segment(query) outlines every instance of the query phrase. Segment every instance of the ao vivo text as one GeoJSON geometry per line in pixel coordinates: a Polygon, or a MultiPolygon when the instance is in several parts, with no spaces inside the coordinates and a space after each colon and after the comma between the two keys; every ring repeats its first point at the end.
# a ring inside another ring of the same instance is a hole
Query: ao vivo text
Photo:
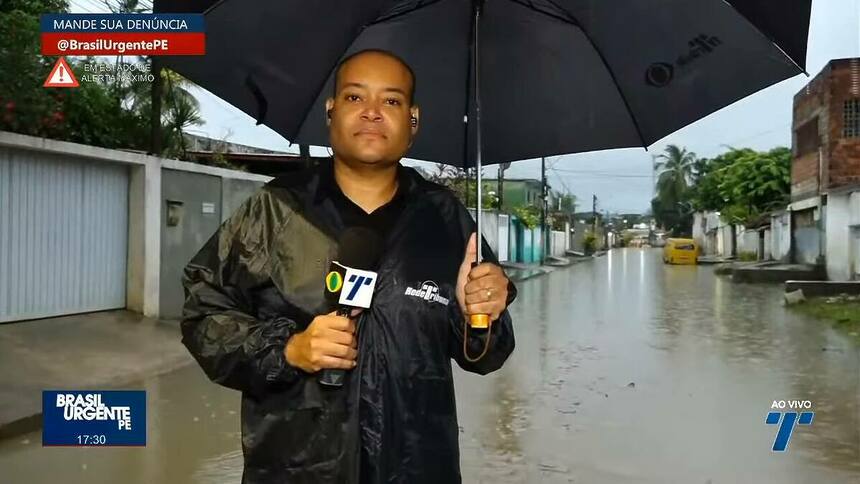
{"type": "Polygon", "coordinates": [[[807,400],[774,400],[772,404],[771,409],[810,409],[812,405],[811,401],[807,400]]]}

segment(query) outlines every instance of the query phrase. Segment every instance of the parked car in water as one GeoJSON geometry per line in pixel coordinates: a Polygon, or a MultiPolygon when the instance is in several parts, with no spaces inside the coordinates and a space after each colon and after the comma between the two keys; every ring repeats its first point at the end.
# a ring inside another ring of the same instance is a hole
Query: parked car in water
{"type": "Polygon", "coordinates": [[[697,260],[699,253],[699,248],[694,239],[674,238],[668,238],[663,249],[663,262],[669,264],[674,264],[693,265],[697,264],[697,260]]]}

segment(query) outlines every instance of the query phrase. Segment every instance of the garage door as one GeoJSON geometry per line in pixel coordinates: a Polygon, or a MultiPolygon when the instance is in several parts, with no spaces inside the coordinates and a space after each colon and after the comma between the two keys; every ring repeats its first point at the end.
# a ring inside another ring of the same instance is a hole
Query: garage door
{"type": "Polygon", "coordinates": [[[125,307],[128,210],[128,171],[125,166],[49,155],[41,153],[0,148],[0,322],[5,322],[125,307]]]}

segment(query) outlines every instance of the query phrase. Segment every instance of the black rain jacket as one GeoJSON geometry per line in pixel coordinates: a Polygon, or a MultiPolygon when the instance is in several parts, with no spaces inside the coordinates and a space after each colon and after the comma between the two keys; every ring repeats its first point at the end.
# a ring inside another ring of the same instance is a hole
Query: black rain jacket
{"type": "MultiPolygon", "coordinates": [[[[492,325],[490,350],[478,363],[469,363],[463,356],[463,316],[456,298],[455,284],[467,241],[476,226],[470,215],[449,189],[423,179],[414,169],[399,166],[400,186],[406,196],[402,213],[386,240],[371,308],[363,312],[358,321],[358,367],[348,372],[345,385],[337,390],[319,385],[317,376],[287,365],[283,352],[288,336],[305,328],[315,316],[334,310],[324,300],[324,280],[330,261],[336,258],[338,236],[344,228],[334,205],[320,185],[332,169],[330,161],[299,174],[276,178],[251,197],[226,221],[185,268],[183,280],[186,298],[181,326],[183,342],[211,380],[242,392],[241,424],[244,459],[243,484],[284,483],[342,484],[423,483],[441,484],[460,483],[458,435],[451,357],[466,371],[483,374],[499,369],[516,346],[508,310],[492,325]]],[[[470,356],[480,354],[487,334],[469,329],[470,356]]],[[[485,261],[497,261],[486,242],[482,240],[485,261]]],[[[509,304],[517,292],[511,283],[509,304]]]]}

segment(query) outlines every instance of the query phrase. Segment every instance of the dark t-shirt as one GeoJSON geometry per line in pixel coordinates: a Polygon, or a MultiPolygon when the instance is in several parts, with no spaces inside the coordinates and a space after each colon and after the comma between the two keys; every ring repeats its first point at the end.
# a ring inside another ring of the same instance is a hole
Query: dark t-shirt
{"type": "Polygon", "coordinates": [[[333,168],[324,169],[323,186],[330,196],[343,222],[344,228],[355,227],[366,227],[374,231],[379,236],[379,240],[384,241],[400,215],[404,207],[403,178],[402,167],[398,166],[398,175],[399,181],[397,191],[390,201],[369,213],[348,198],[341,190],[334,177],[333,168]]]}

